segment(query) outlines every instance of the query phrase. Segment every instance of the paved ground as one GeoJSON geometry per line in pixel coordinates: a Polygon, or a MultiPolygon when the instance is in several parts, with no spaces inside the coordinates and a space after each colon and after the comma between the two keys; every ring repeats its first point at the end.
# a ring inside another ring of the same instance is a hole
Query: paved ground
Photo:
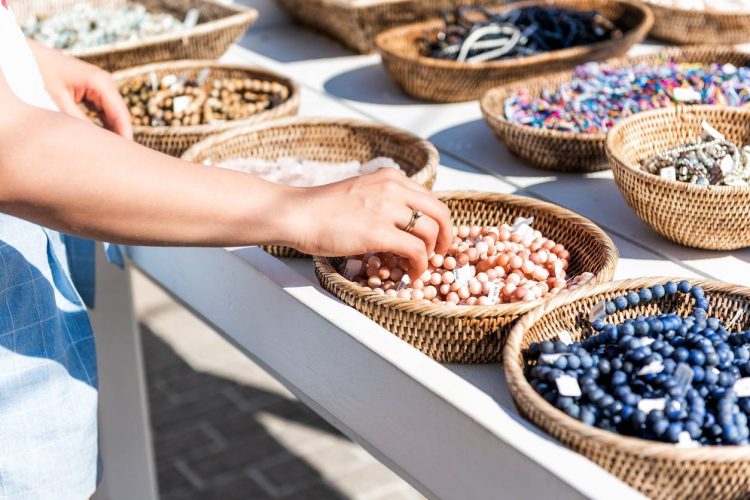
{"type": "Polygon", "coordinates": [[[133,278],[137,311],[140,317],[145,355],[160,491],[163,500],[199,499],[225,500],[259,498],[304,499],[331,499],[352,498],[364,500],[416,499],[423,498],[407,484],[298,401],[277,382],[141,275],[134,274],[133,278]]]}

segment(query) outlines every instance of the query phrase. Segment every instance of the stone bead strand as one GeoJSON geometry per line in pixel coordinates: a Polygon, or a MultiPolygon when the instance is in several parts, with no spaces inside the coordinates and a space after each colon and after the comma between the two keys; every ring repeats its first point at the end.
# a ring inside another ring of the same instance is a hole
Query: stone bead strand
{"type": "Polygon", "coordinates": [[[384,253],[368,254],[347,258],[341,268],[341,273],[365,289],[379,294],[429,303],[462,306],[502,304],[533,301],[561,291],[586,284],[595,277],[592,273],[584,273],[566,282],[570,254],[564,247],[527,226],[525,231],[514,231],[512,227],[506,224],[499,227],[473,226],[464,225],[453,228],[453,242],[446,255],[435,254],[430,257],[428,269],[416,280],[407,286],[399,286],[408,268],[408,260],[395,255],[384,253]]]}
{"type": "Polygon", "coordinates": [[[247,118],[260,112],[277,106],[289,97],[289,89],[278,82],[247,78],[198,78],[190,79],[183,76],[171,75],[158,79],[154,76],[133,81],[121,87],[120,91],[130,110],[134,125],[151,126],[174,126],[203,125],[247,118]]]}
{"type": "Polygon", "coordinates": [[[679,294],[687,295],[695,306],[692,314],[683,316],[672,312],[638,317],[615,324],[596,317],[592,323],[594,333],[583,341],[567,343],[561,340],[569,335],[560,335],[559,340],[548,340],[531,344],[524,354],[533,365],[526,371],[530,383],[547,401],[571,416],[587,424],[621,434],[687,446],[749,444],[750,388],[750,332],[730,333],[741,312],[726,324],[707,314],[710,305],[702,287],[683,281],[677,283],[671,282],[630,292],[604,303],[603,314],[608,315],[636,306],[679,294]],[[561,389],[560,380],[574,378],[579,392],[561,389]]]}

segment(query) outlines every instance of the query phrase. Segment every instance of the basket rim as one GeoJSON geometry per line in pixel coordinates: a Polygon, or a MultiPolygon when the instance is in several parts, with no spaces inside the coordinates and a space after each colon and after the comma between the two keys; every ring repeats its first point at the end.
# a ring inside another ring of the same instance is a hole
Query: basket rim
{"type": "Polygon", "coordinates": [[[206,34],[230,26],[246,23],[251,24],[255,22],[259,16],[258,10],[235,3],[231,4],[225,4],[217,0],[199,0],[203,3],[210,4],[226,9],[229,15],[204,23],[200,23],[187,30],[150,36],[142,40],[138,40],[114,42],[89,48],[73,49],[68,49],[64,52],[71,56],[79,58],[87,58],[106,54],[110,55],[135,49],[149,48],[160,44],[188,39],[196,35],[206,34]]]}
{"type": "MultiPolygon", "coordinates": [[[[503,108],[497,109],[490,103],[494,100],[504,100],[514,93],[529,86],[542,87],[556,87],[572,78],[575,70],[565,70],[551,75],[539,76],[489,89],[480,100],[480,106],[484,120],[507,129],[517,131],[525,135],[541,138],[549,138],[568,141],[572,140],[597,143],[605,141],[607,132],[590,133],[567,131],[534,127],[509,121],[505,116],[503,108]],[[542,85],[548,82],[550,85],[542,85]]],[[[656,56],[667,58],[677,57],[688,58],[694,53],[708,52],[737,55],[747,55],[750,59],[750,53],[743,52],[730,45],[695,45],[682,47],[672,46],[658,52],[636,56],[614,57],[598,63],[605,65],[612,65],[617,67],[630,66],[651,59],[656,56]]],[[[741,107],[750,106],[750,104],[741,107]]]]}
{"type": "MultiPolygon", "coordinates": [[[[479,305],[469,306],[451,306],[439,304],[417,304],[412,300],[380,295],[372,291],[363,290],[360,286],[344,278],[332,264],[330,260],[336,257],[313,256],[316,274],[328,277],[336,287],[343,292],[351,294],[373,305],[418,314],[424,314],[432,317],[449,318],[476,319],[520,315],[532,310],[550,299],[538,299],[532,302],[524,302],[483,306],[479,305]]],[[[484,192],[469,190],[460,190],[456,191],[440,191],[433,193],[441,200],[466,200],[492,202],[507,202],[526,207],[549,212],[559,217],[563,217],[588,230],[605,247],[606,259],[603,267],[595,276],[594,281],[613,274],[619,259],[619,252],[611,239],[603,230],[590,220],[566,208],[548,202],[514,194],[484,192]]]]}
{"type": "MultiPolygon", "coordinates": [[[[598,296],[610,292],[617,292],[661,284],[669,280],[676,281],[684,279],[695,285],[701,285],[708,291],[722,292],[746,295],[750,300],[750,288],[714,280],[690,278],[644,277],[616,281],[582,288],[561,293],[530,312],[518,320],[509,333],[503,351],[503,363],[506,380],[512,397],[518,407],[517,398],[524,398],[547,418],[568,432],[596,442],[601,446],[616,447],[620,451],[635,455],[664,458],[680,461],[734,461],[740,459],[750,460],[750,445],[740,446],[726,446],[712,445],[693,448],[679,448],[673,444],[622,435],[585,424],[559,410],[545,400],[533,388],[525,377],[519,358],[521,354],[521,344],[524,334],[543,316],[557,308],[586,298],[598,296]]],[[[527,419],[531,423],[544,432],[549,433],[546,429],[527,419]]]]}
{"type": "MultiPolygon", "coordinates": [[[[384,31],[376,36],[374,42],[376,49],[381,55],[428,67],[461,71],[482,71],[494,69],[498,70],[533,66],[554,59],[559,60],[579,58],[593,51],[622,43],[631,46],[646,37],[654,22],[654,15],[645,4],[635,0],[614,0],[615,3],[626,5],[640,12],[643,17],[642,21],[629,31],[623,33],[622,37],[584,45],[541,53],[536,55],[476,63],[470,63],[438,59],[419,55],[415,56],[392,50],[387,44],[393,39],[428,29],[443,22],[440,18],[433,18],[423,21],[402,26],[398,26],[384,31]]],[[[516,2],[486,9],[493,12],[501,12],[512,9],[538,5],[548,5],[560,2],[560,0],[528,0],[521,2],[516,2]]]]}
{"type": "Polygon", "coordinates": [[[181,159],[192,162],[197,155],[205,150],[223,143],[235,137],[260,130],[277,129],[295,126],[320,126],[339,127],[357,129],[368,129],[401,140],[411,142],[418,148],[424,150],[427,154],[427,162],[420,172],[425,170],[436,171],[440,160],[438,151],[434,145],[428,141],[405,130],[376,122],[356,119],[348,119],[324,117],[288,117],[255,124],[243,125],[229,129],[221,133],[211,135],[193,145],[182,154],[181,159]]]}
{"type": "Polygon", "coordinates": [[[720,110],[744,117],[746,120],[750,120],[750,109],[746,107],[739,108],[726,106],[704,105],[697,105],[693,106],[680,106],[669,108],[664,108],[642,112],[619,121],[607,132],[605,145],[607,155],[616,179],[619,168],[626,169],[642,183],[665,187],[679,193],[704,195],[711,194],[724,195],[750,192],[750,186],[699,186],[675,180],[666,179],[642,170],[637,164],[631,162],[624,158],[620,150],[614,144],[617,135],[624,126],[655,116],[667,116],[672,115],[676,118],[684,113],[694,113],[698,114],[711,110],[720,110]]]}
{"type": "Polygon", "coordinates": [[[121,81],[154,71],[173,70],[181,70],[199,68],[208,68],[222,70],[237,70],[258,75],[268,80],[282,84],[289,89],[289,95],[287,99],[277,106],[240,120],[232,120],[221,123],[181,126],[166,126],[158,127],[139,125],[133,126],[133,134],[148,135],[168,135],[172,136],[204,134],[212,134],[220,132],[250,123],[266,113],[298,107],[300,98],[300,89],[298,84],[293,80],[281,74],[263,67],[252,65],[228,63],[222,63],[212,60],[185,59],[181,60],[159,62],[125,69],[113,73],[112,77],[116,85],[120,85],[121,81]]]}
{"type": "Polygon", "coordinates": [[[668,6],[655,3],[650,0],[641,0],[648,8],[674,12],[684,16],[707,19],[706,18],[722,19],[727,18],[748,18],[750,21],[750,12],[744,11],[727,11],[705,10],[697,10],[689,8],[676,6],[668,6]]]}

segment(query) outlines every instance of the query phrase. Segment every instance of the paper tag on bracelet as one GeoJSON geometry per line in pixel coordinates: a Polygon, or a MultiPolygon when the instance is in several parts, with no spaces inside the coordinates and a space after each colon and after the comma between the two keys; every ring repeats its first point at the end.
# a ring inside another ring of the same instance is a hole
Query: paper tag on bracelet
{"type": "Polygon", "coordinates": [[[489,283],[489,289],[488,298],[491,304],[494,305],[498,304],[501,289],[500,285],[495,282],[489,283]]]}
{"type": "Polygon", "coordinates": [[[411,280],[408,274],[404,274],[402,278],[398,284],[395,289],[397,292],[410,286],[411,284],[411,280]]]}
{"type": "Polygon", "coordinates": [[[531,225],[535,219],[532,217],[528,218],[524,218],[518,217],[515,221],[512,227],[511,232],[519,235],[520,239],[524,239],[533,233],[531,225]]]}
{"type": "Polygon", "coordinates": [[[654,410],[663,411],[666,406],[666,402],[664,398],[645,398],[638,401],[637,409],[647,414],[654,410]]]}
{"type": "Polygon", "coordinates": [[[358,259],[351,259],[347,261],[345,267],[342,274],[346,279],[351,281],[360,274],[363,268],[363,262],[358,259]]]}
{"type": "Polygon", "coordinates": [[[567,330],[563,330],[558,333],[558,339],[563,343],[566,345],[570,345],[574,342],[573,341],[571,334],[567,330]]]}
{"type": "Polygon", "coordinates": [[[181,113],[185,111],[190,105],[193,99],[189,96],[186,95],[182,96],[178,96],[173,98],[173,113],[181,113]]]}
{"type": "Polygon", "coordinates": [[[471,269],[468,264],[454,270],[455,280],[456,286],[460,288],[466,285],[471,278],[471,269]]]}
{"type": "Polygon", "coordinates": [[[554,268],[554,277],[557,278],[563,278],[564,276],[564,268],[562,260],[557,259],[559,260],[555,261],[554,268]]]}
{"type": "Polygon", "coordinates": [[[579,385],[577,379],[569,375],[561,375],[555,379],[558,391],[562,396],[575,397],[581,397],[582,393],[579,385]]]}
{"type": "Polygon", "coordinates": [[[154,92],[159,90],[159,81],[157,76],[155,72],[151,71],[149,75],[151,88],[154,92]]]}
{"type": "Polygon", "coordinates": [[[733,388],[736,393],[738,397],[746,397],[750,396],[750,377],[745,377],[737,380],[734,384],[733,388]]]}
{"type": "Polygon", "coordinates": [[[606,300],[602,300],[595,304],[591,310],[589,314],[589,321],[592,323],[605,317],[606,307],[606,300]]]}

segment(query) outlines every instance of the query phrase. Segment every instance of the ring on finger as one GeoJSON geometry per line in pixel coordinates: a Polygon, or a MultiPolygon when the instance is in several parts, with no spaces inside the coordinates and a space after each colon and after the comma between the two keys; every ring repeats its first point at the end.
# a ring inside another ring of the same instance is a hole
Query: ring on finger
{"type": "Polygon", "coordinates": [[[407,225],[402,229],[406,232],[411,234],[415,227],[418,220],[424,215],[421,211],[413,210],[412,213],[411,218],[407,225]]]}

